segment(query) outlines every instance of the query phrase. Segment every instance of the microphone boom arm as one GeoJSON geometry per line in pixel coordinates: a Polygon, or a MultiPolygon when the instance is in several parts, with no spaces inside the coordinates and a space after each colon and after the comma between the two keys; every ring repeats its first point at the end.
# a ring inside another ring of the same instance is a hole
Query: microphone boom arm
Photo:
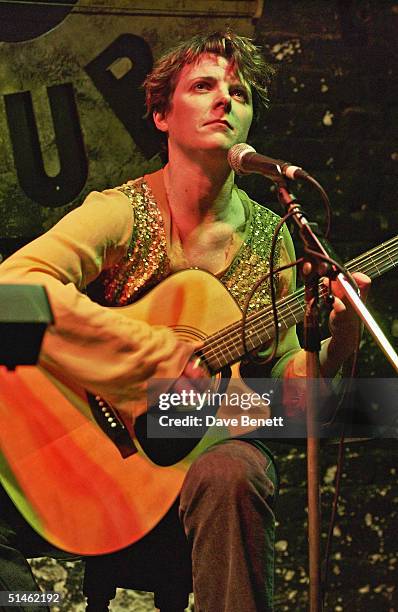
{"type": "MultiPolygon", "coordinates": [[[[336,280],[343,291],[347,299],[355,311],[374,340],[398,374],[398,356],[391,344],[370,312],[358,294],[341,271],[337,276],[336,280]]],[[[314,233],[310,224],[301,209],[299,204],[290,195],[283,180],[277,181],[279,199],[283,205],[287,207],[288,211],[294,210],[293,218],[299,228],[305,243],[307,244],[309,239],[319,253],[330,259],[330,255],[325,247],[314,233]]]]}

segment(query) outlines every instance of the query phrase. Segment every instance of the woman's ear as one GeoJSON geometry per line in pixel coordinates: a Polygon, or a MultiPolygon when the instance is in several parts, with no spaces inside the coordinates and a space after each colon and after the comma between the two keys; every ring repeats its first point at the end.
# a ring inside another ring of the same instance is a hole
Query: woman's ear
{"type": "Polygon", "coordinates": [[[153,120],[155,125],[157,129],[163,132],[168,132],[168,124],[166,116],[166,115],[167,114],[156,111],[154,111],[153,116],[153,120]]]}

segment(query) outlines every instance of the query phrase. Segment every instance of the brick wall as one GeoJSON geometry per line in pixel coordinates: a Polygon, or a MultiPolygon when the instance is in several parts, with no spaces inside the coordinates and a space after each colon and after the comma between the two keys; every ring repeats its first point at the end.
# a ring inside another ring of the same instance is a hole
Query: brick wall
{"type": "MultiPolygon", "coordinates": [[[[396,30],[398,18],[398,3],[382,1],[308,1],[281,0],[265,2],[263,18],[257,25],[256,38],[277,70],[271,94],[271,105],[254,136],[254,145],[258,150],[274,157],[285,159],[302,166],[319,180],[329,195],[333,211],[331,241],[338,254],[346,260],[359,254],[395,235],[398,227],[398,215],[396,203],[398,178],[396,43],[396,30]]],[[[398,279],[396,274],[390,272],[388,276],[376,282],[369,302],[397,348],[398,311],[393,301],[398,279]]],[[[298,183],[295,192],[312,219],[324,227],[323,207],[316,191],[298,183]]],[[[387,377],[392,371],[385,359],[372,350],[373,343],[366,337],[364,341],[365,373],[387,377]]],[[[276,201],[272,185],[260,177],[251,177],[244,181],[255,198],[265,202],[276,201]]],[[[276,203],[272,207],[280,213],[280,205],[276,203]]]]}
{"type": "MultiPolygon", "coordinates": [[[[264,14],[256,29],[256,37],[278,72],[273,86],[271,106],[254,138],[257,151],[301,165],[319,180],[330,197],[333,213],[331,241],[338,253],[346,260],[395,235],[398,227],[396,197],[398,168],[396,70],[398,3],[382,1],[269,0],[264,7],[264,14]]],[[[373,440],[347,444],[338,514],[333,542],[327,611],[398,611],[397,580],[397,514],[398,488],[396,482],[397,440],[373,440]]],[[[306,530],[306,471],[305,446],[273,444],[281,472],[282,487],[278,510],[277,554],[276,561],[277,583],[276,610],[306,610],[308,573],[306,530]]],[[[397,350],[397,304],[398,276],[395,271],[374,282],[369,304],[397,350]]],[[[334,488],[337,447],[326,445],[321,449],[322,513],[322,543],[324,547],[334,488]]],[[[394,376],[393,369],[365,334],[359,366],[361,376],[394,376]]],[[[323,224],[323,207],[315,191],[298,183],[295,193],[312,219],[323,224]]],[[[272,185],[261,177],[251,177],[244,182],[255,198],[267,202],[280,213],[272,185]]]]}

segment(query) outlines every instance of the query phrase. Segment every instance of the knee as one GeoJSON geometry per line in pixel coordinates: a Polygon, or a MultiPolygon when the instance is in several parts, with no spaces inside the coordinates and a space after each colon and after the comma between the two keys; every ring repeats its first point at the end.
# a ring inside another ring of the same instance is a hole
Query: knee
{"type": "Polygon", "coordinates": [[[221,499],[226,500],[237,499],[241,500],[248,496],[260,496],[264,498],[273,497],[275,490],[272,465],[270,465],[270,460],[254,447],[246,442],[235,440],[228,443],[218,445],[213,447],[198,458],[191,467],[186,477],[181,496],[182,500],[191,500],[198,495],[205,496],[214,504],[221,499]]]}

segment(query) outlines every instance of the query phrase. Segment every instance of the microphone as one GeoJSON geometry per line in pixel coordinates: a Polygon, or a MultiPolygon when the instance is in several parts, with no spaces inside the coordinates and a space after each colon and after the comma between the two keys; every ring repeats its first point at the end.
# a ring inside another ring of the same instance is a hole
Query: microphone
{"type": "Polygon", "coordinates": [[[272,180],[278,180],[285,177],[289,179],[304,179],[310,175],[301,168],[284,161],[271,158],[261,154],[257,153],[253,147],[245,143],[241,143],[233,146],[228,153],[228,162],[231,168],[238,174],[245,175],[243,174],[257,173],[261,174],[272,180]]]}

